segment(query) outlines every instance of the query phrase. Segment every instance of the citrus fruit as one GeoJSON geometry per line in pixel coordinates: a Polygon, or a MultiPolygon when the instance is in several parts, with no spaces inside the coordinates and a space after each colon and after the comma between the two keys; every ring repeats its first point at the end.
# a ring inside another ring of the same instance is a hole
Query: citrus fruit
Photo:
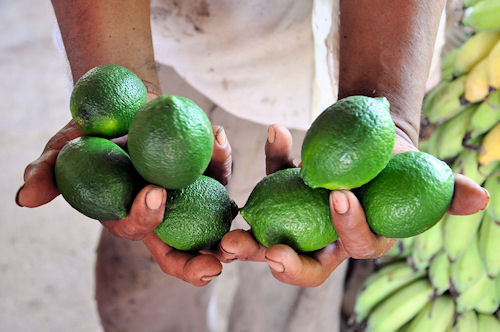
{"type": "Polygon", "coordinates": [[[90,70],[81,77],[74,86],[70,101],[70,107],[72,115],[74,121],[82,131],[89,135],[101,136],[111,138],[118,137],[126,134],[128,130],[130,123],[136,111],[147,102],[147,90],[143,83],[133,72],[122,66],[116,65],[101,65],[90,70]]]}
{"type": "Polygon", "coordinates": [[[374,232],[389,238],[402,238],[414,236],[423,232],[437,223],[446,212],[450,204],[454,190],[454,179],[452,171],[447,164],[427,153],[410,151],[394,155],[385,168],[377,177],[359,189],[359,196],[366,215],[367,221],[374,232]]]}
{"type": "Polygon", "coordinates": [[[386,98],[374,98],[362,96],[352,96],[340,100],[328,108],[318,116],[306,133],[302,147],[302,163],[301,176],[306,184],[314,189],[320,187],[332,190],[356,188],[366,183],[372,179],[387,165],[394,147],[395,137],[395,126],[391,118],[389,110],[389,104],[386,98]]]}
{"type": "Polygon", "coordinates": [[[292,168],[279,171],[264,178],[257,184],[251,193],[245,205],[239,212],[249,224],[256,239],[262,244],[267,247],[277,244],[286,244],[298,251],[305,252],[317,250],[336,240],[338,236],[332,224],[329,206],[329,191],[321,188],[313,189],[305,185],[299,174],[299,168],[292,168]]]}
{"type": "Polygon", "coordinates": [[[88,217],[104,221],[125,218],[128,210],[141,187],[142,182],[135,170],[126,152],[114,143],[106,139],[98,137],[80,137],[68,142],[61,150],[58,155],[55,166],[55,177],[57,186],[66,201],[74,208],[88,217]]]}
{"type": "Polygon", "coordinates": [[[162,241],[179,250],[198,250],[210,248],[220,241],[224,234],[228,232],[230,228],[231,222],[238,212],[238,208],[234,202],[230,198],[224,186],[212,178],[202,175],[193,183],[182,189],[168,191],[164,217],[163,221],[154,231],[162,241]]]}
{"type": "Polygon", "coordinates": [[[162,186],[168,189],[179,189],[192,183],[206,170],[211,158],[214,141],[211,125],[205,113],[192,101],[187,98],[169,95],[162,95],[143,106],[136,114],[130,126],[128,140],[128,150],[135,168],[146,180],[154,184],[162,186]]]}

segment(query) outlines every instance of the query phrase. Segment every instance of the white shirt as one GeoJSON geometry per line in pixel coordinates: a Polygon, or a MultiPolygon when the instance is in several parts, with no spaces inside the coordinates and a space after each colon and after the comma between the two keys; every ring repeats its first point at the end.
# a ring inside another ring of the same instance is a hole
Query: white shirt
{"type": "Polygon", "coordinates": [[[337,96],[338,66],[336,61],[338,49],[338,20],[331,17],[338,17],[338,0],[274,0],[153,0],[151,7],[153,42],[157,61],[171,66],[190,84],[228,112],[245,119],[264,124],[279,123],[290,128],[307,129],[314,118],[326,107],[333,103],[337,96]]]}

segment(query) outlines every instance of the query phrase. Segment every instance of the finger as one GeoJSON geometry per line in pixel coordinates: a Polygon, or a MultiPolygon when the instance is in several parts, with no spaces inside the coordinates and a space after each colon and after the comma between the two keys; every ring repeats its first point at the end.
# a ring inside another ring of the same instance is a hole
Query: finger
{"type": "Polygon", "coordinates": [[[217,180],[224,185],[227,185],[230,179],[232,171],[232,164],[231,147],[227,138],[223,126],[213,126],[213,130],[215,138],[214,142],[214,146],[212,156],[210,163],[205,173],[205,175],[209,176],[217,180]]]}
{"type": "Polygon", "coordinates": [[[85,135],[76,125],[72,120],[67,125],[51,138],[45,147],[41,156],[26,167],[24,174],[24,179],[25,183],[21,186],[16,195],[15,201],[19,206],[30,207],[35,207],[43,205],[49,202],[56,197],[60,193],[56,185],[54,175],[54,168],[59,150],[70,140],[85,135]]]}
{"type": "Polygon", "coordinates": [[[339,264],[347,258],[346,252],[343,249],[336,241],[310,256],[302,255],[297,254],[291,247],[282,244],[273,246],[267,249],[265,257],[274,277],[283,282],[294,285],[306,287],[314,287],[322,284],[339,264]]]}
{"type": "Polygon", "coordinates": [[[102,223],[112,234],[132,240],[141,240],[146,234],[150,233],[162,222],[163,218],[167,193],[164,188],[152,185],[148,185],[142,189],[136,197],[128,215],[126,218],[119,220],[115,220],[103,221],[102,223]]]}
{"type": "Polygon", "coordinates": [[[261,262],[265,261],[265,257],[266,247],[257,242],[250,232],[252,231],[246,231],[239,229],[225,234],[220,243],[219,248],[219,255],[223,257],[226,260],[232,260],[236,258],[240,260],[258,261],[261,262]]]}
{"type": "Polygon", "coordinates": [[[455,180],[454,193],[452,201],[448,210],[448,214],[461,215],[466,215],[473,214],[479,211],[487,208],[490,198],[488,191],[480,186],[470,178],[460,174],[454,174],[455,180]]]}
{"type": "Polygon", "coordinates": [[[292,137],[290,132],[285,127],[274,124],[268,128],[268,138],[265,145],[266,165],[266,174],[271,174],[282,169],[295,167],[295,166],[291,157],[292,137]]]}
{"type": "Polygon", "coordinates": [[[373,258],[380,257],[391,248],[396,239],[391,239],[376,235],[371,230],[366,220],[363,208],[357,198],[352,192],[343,190],[337,190],[330,193],[330,207],[333,224],[339,236],[339,240],[350,257],[357,258],[373,258]]]}
{"type": "Polygon", "coordinates": [[[203,286],[207,284],[216,277],[221,274],[222,269],[222,265],[213,255],[198,255],[191,253],[177,250],[169,246],[159,239],[154,233],[151,233],[142,240],[151,253],[153,257],[160,267],[165,273],[186,281],[196,286],[203,286]]]}

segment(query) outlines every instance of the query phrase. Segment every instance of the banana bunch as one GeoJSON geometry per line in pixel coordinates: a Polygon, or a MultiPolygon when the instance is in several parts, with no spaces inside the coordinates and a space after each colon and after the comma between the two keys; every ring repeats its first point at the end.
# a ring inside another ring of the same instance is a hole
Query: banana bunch
{"type": "Polygon", "coordinates": [[[466,12],[462,23],[472,26],[477,31],[461,47],[448,53],[442,60],[442,82],[424,96],[423,113],[431,130],[422,142],[420,149],[448,162],[454,172],[467,176],[488,190],[491,202],[486,210],[467,216],[445,215],[442,220],[429,230],[412,238],[400,239],[388,254],[378,261],[383,266],[365,281],[358,294],[351,323],[355,330],[378,331],[434,331],[438,332],[451,331],[469,332],[482,331],[500,332],[500,97],[500,0],[465,0],[466,12]]]}

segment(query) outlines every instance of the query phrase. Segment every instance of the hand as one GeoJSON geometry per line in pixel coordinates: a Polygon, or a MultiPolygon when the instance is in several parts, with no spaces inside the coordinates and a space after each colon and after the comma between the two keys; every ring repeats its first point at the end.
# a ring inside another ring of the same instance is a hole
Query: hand
{"type": "MultiPolygon", "coordinates": [[[[354,194],[346,190],[331,191],[329,202],[333,224],[339,236],[338,240],[322,249],[306,255],[300,255],[287,245],[280,244],[267,248],[257,242],[249,231],[235,230],[225,235],[220,244],[221,255],[226,259],[234,259],[267,262],[274,277],[283,282],[290,284],[307,287],[317,286],[323,283],[337,266],[349,257],[365,259],[381,257],[391,248],[396,240],[388,238],[372,233],[367,223],[362,206],[354,194]]],[[[463,175],[455,174],[455,192],[448,213],[455,214],[472,214],[487,206],[489,198],[488,193],[473,181],[463,175]]],[[[269,129],[269,137],[265,147],[266,157],[266,172],[269,174],[284,168],[295,167],[290,157],[292,138],[288,130],[282,126],[272,125],[269,129]]],[[[418,149],[401,133],[397,133],[394,154],[418,149]]]]}
{"type": "MultiPolygon", "coordinates": [[[[113,220],[101,222],[110,232],[117,236],[133,240],[142,240],[164,272],[184,280],[197,286],[206,285],[213,278],[221,273],[222,267],[220,260],[226,261],[214,252],[205,251],[201,254],[188,253],[176,250],[162,242],[154,233],[154,229],[162,221],[167,194],[166,189],[153,185],[147,185],[136,197],[127,217],[121,220],[113,220]]],[[[55,182],[53,169],[59,152],[68,141],[85,135],[71,120],[67,125],[49,140],[41,156],[36,160],[27,166],[24,175],[25,182],[16,195],[16,202],[19,206],[30,207],[36,207],[46,204],[60,194],[55,182]]],[[[231,147],[221,126],[212,126],[215,137],[214,148],[212,158],[206,173],[213,177],[225,185],[229,181],[231,174],[231,147]]],[[[126,142],[126,137],[115,140],[118,144],[126,142]]]]}

